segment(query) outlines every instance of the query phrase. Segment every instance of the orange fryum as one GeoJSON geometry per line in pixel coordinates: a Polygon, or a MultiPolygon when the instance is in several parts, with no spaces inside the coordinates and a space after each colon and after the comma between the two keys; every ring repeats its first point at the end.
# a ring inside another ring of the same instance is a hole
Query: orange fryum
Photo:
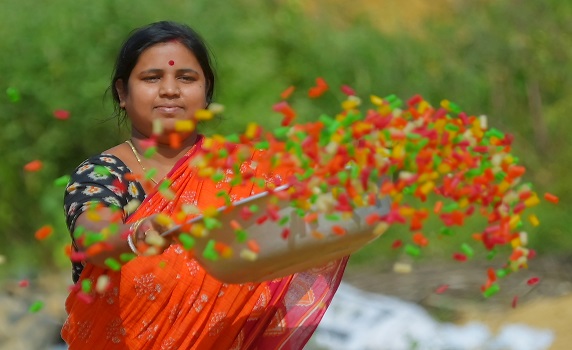
{"type": "Polygon", "coordinates": [[[508,167],[507,173],[510,178],[514,179],[522,176],[525,172],[526,171],[525,167],[516,165],[512,165],[508,167]]]}
{"type": "Polygon", "coordinates": [[[43,166],[43,163],[39,160],[34,160],[28,163],[24,166],[24,170],[30,172],[35,172],[41,170],[43,166]]]}
{"type": "Polygon", "coordinates": [[[317,239],[322,239],[324,238],[324,234],[316,230],[313,230],[311,233],[312,237],[316,238],[317,239]]]}
{"type": "Polygon", "coordinates": [[[90,246],[86,249],[86,255],[91,257],[99,254],[104,251],[108,249],[108,245],[106,243],[102,242],[98,242],[90,246]]]}
{"type": "Polygon", "coordinates": [[[445,292],[448,290],[449,286],[448,284],[444,284],[440,286],[435,290],[435,293],[440,294],[444,293],[445,292]]]}
{"type": "Polygon", "coordinates": [[[443,202],[441,201],[437,201],[434,206],[433,209],[433,211],[435,214],[439,214],[441,211],[443,207],[443,202]]]}
{"type": "Polygon", "coordinates": [[[368,215],[367,215],[365,219],[367,225],[373,225],[379,221],[381,220],[381,216],[377,213],[372,213],[368,215]]]}
{"type": "Polygon", "coordinates": [[[413,242],[418,245],[422,247],[424,247],[428,245],[429,244],[429,240],[420,232],[416,232],[418,233],[413,234],[413,242]]]}
{"type": "Polygon", "coordinates": [[[496,281],[497,277],[496,273],[494,269],[489,267],[487,271],[488,279],[494,282],[496,281]]]}
{"type": "Polygon", "coordinates": [[[544,194],[544,197],[546,200],[555,204],[558,204],[559,200],[559,198],[557,196],[547,192],[547,193],[544,194]]]}
{"type": "Polygon", "coordinates": [[[338,225],[334,225],[332,228],[332,232],[337,235],[341,236],[346,234],[346,231],[342,226],[338,225]]]}
{"type": "Polygon", "coordinates": [[[247,241],[247,245],[250,250],[256,253],[259,253],[260,249],[259,245],[255,240],[251,239],[247,241]]]}
{"type": "Polygon", "coordinates": [[[327,84],[323,78],[320,77],[316,79],[316,86],[309,89],[308,96],[311,98],[317,98],[324,94],[328,89],[328,85],[327,84]]]}
{"type": "Polygon", "coordinates": [[[38,240],[43,240],[50,236],[53,232],[53,228],[49,225],[45,225],[43,226],[35,232],[35,238],[38,240]]]}
{"type": "Polygon", "coordinates": [[[233,230],[238,230],[242,228],[240,224],[241,223],[239,223],[235,220],[234,219],[230,221],[230,225],[233,230]]]}
{"type": "Polygon", "coordinates": [[[305,216],[304,219],[305,222],[310,223],[317,221],[318,219],[319,214],[315,212],[311,213],[310,213],[305,216]]]}
{"type": "Polygon", "coordinates": [[[284,117],[284,118],[281,123],[282,126],[286,126],[290,124],[292,120],[296,117],[296,113],[294,109],[285,101],[281,101],[273,106],[272,109],[277,112],[281,113],[284,117]]]}
{"type": "Polygon", "coordinates": [[[71,244],[66,244],[64,247],[64,253],[67,257],[71,257],[72,252],[72,248],[71,244]]]}
{"type": "Polygon", "coordinates": [[[142,177],[142,176],[137,174],[131,173],[125,173],[124,175],[124,179],[128,181],[137,181],[141,179],[142,177]]]}
{"type": "Polygon", "coordinates": [[[288,99],[295,90],[295,86],[289,86],[288,88],[283,91],[280,95],[280,98],[286,100],[284,99],[288,99]]]}
{"type": "Polygon", "coordinates": [[[222,242],[215,242],[215,246],[214,247],[215,251],[221,255],[225,255],[224,254],[230,247],[226,244],[222,242]]]}
{"type": "Polygon", "coordinates": [[[180,134],[176,132],[173,132],[169,134],[169,144],[170,148],[174,149],[178,149],[181,148],[181,136],[180,134]]]}

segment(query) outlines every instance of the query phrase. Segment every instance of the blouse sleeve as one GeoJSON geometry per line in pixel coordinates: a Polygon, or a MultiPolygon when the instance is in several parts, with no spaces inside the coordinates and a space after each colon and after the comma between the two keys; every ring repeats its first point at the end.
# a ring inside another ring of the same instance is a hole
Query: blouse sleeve
{"type": "Polygon", "coordinates": [[[105,154],[101,154],[88,159],[78,166],[72,174],[64,195],[64,209],[66,217],[66,222],[70,232],[74,231],[77,218],[85,211],[94,205],[102,205],[106,207],[114,208],[122,211],[124,220],[133,211],[134,205],[126,206],[133,201],[142,202],[145,197],[144,190],[139,182],[125,179],[125,174],[130,173],[129,168],[118,158],[112,155],[105,154]]]}

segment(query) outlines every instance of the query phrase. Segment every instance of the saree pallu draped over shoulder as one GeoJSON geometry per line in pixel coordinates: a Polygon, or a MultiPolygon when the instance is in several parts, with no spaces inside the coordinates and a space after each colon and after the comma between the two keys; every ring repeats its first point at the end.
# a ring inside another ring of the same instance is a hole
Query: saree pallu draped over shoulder
{"type": "MultiPolygon", "coordinates": [[[[67,319],[62,329],[62,336],[71,350],[102,349],[302,349],[318,325],[340,282],[348,258],[331,262],[321,267],[263,283],[225,284],[212,277],[179,245],[172,245],[160,255],[139,257],[125,264],[118,272],[86,264],[76,287],[87,279],[94,285],[100,276],[107,275],[110,281],[109,288],[103,293],[92,292],[90,303],[81,296],[81,288],[74,288],[66,300],[67,319]]],[[[171,190],[176,193],[175,200],[167,200],[157,193],[151,193],[127,222],[132,222],[156,212],[174,216],[184,203],[196,204],[201,209],[225,204],[223,199],[215,195],[224,188],[233,200],[244,198],[262,190],[252,185],[231,186],[226,183],[222,185],[196,175],[196,170],[188,163],[206,140],[202,139],[173,169],[167,177],[172,181],[171,190]]],[[[272,181],[286,173],[285,169],[271,169],[269,157],[260,151],[253,151],[251,159],[240,166],[241,172],[256,166],[256,176],[272,181]]]]}

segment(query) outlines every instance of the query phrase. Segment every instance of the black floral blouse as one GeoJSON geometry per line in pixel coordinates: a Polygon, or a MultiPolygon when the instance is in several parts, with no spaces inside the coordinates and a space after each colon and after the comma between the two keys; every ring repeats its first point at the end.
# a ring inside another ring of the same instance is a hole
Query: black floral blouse
{"type": "MultiPolygon", "coordinates": [[[[119,158],[110,154],[101,154],[92,157],[80,164],[72,174],[64,194],[64,209],[66,217],[66,221],[69,231],[72,235],[72,243],[74,250],[78,248],[73,238],[73,234],[78,216],[95,204],[103,205],[107,207],[112,207],[122,210],[124,222],[137,206],[132,204],[141,203],[145,198],[145,193],[141,184],[137,181],[132,181],[125,179],[125,174],[132,172],[119,158]]],[[[72,262],[72,280],[77,283],[84,265],[80,262],[72,262]]]]}

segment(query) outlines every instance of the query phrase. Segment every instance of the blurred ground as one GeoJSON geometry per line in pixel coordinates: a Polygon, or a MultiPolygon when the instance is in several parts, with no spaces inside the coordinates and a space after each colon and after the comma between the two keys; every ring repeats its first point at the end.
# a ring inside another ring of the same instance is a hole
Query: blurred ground
{"type": "MultiPolygon", "coordinates": [[[[536,258],[528,270],[524,270],[501,280],[501,291],[489,299],[482,298],[479,287],[487,276],[485,264],[448,262],[444,263],[424,262],[413,265],[413,270],[407,274],[398,274],[392,271],[392,266],[373,265],[348,268],[344,281],[362,290],[399,298],[422,306],[439,320],[461,324],[473,321],[485,323],[494,332],[498,331],[503,325],[521,323],[535,328],[552,330],[556,336],[552,349],[569,349],[572,339],[569,323],[572,319],[572,261],[550,257],[536,258]],[[526,282],[530,277],[540,277],[540,283],[529,287],[526,282]],[[436,293],[436,288],[448,284],[448,289],[442,293],[436,293]],[[519,299],[513,309],[512,304],[515,296],[519,299]]],[[[9,281],[4,283],[0,292],[0,349],[44,349],[47,343],[55,344],[58,340],[59,328],[65,317],[63,308],[69,277],[67,272],[56,275],[44,274],[30,281],[30,286],[20,287],[20,281],[9,281]],[[42,301],[44,306],[38,313],[29,313],[28,308],[35,301],[42,301]]]]}
{"type": "Polygon", "coordinates": [[[350,268],[345,277],[345,281],[363,290],[392,296],[421,305],[439,320],[461,324],[471,321],[481,322],[489,326],[492,332],[496,332],[504,325],[518,323],[541,329],[551,329],[556,336],[552,349],[569,349],[572,342],[572,334],[569,329],[572,318],[572,264],[567,258],[539,257],[532,262],[529,268],[500,280],[501,290],[491,298],[485,299],[480,292],[480,285],[486,280],[486,265],[477,263],[431,263],[425,262],[415,265],[409,274],[397,274],[392,271],[392,266],[360,268],[350,268]],[[527,281],[534,277],[540,278],[540,282],[533,286],[528,286],[527,281]],[[442,293],[437,293],[435,289],[448,284],[448,289],[442,293]],[[516,296],[516,305],[512,306],[516,296]]]}

